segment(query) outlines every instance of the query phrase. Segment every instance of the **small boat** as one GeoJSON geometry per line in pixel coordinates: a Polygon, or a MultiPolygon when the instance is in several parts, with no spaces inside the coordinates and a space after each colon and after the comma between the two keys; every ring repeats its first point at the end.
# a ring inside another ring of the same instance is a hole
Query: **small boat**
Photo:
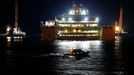
{"type": "Polygon", "coordinates": [[[86,52],[80,49],[71,49],[70,48],[69,53],[63,55],[75,56],[82,56],[80,57],[84,56],[88,56],[88,53],[90,52],[86,52]]]}

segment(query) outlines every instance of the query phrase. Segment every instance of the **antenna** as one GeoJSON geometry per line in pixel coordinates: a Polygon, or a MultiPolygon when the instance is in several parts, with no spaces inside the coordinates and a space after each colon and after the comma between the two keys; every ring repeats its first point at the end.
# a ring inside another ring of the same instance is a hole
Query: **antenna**
{"type": "Polygon", "coordinates": [[[72,5],[74,7],[76,7],[76,4],[75,0],[73,0],[72,5]]]}
{"type": "Polygon", "coordinates": [[[16,27],[18,31],[18,0],[15,0],[15,29],[16,27]]]}

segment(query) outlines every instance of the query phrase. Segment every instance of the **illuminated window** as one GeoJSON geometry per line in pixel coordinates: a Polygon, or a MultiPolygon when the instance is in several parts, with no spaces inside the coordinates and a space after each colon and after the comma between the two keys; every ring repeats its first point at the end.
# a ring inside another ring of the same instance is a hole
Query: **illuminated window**
{"type": "Polygon", "coordinates": [[[95,27],[99,25],[97,24],[90,24],[91,27],[95,27]]]}
{"type": "Polygon", "coordinates": [[[75,33],[76,31],[74,28],[73,32],[75,33]]]}
{"type": "Polygon", "coordinates": [[[66,33],[69,31],[67,30],[63,31],[66,33]]]}
{"type": "Polygon", "coordinates": [[[81,30],[78,30],[78,32],[81,32],[81,30]]]}

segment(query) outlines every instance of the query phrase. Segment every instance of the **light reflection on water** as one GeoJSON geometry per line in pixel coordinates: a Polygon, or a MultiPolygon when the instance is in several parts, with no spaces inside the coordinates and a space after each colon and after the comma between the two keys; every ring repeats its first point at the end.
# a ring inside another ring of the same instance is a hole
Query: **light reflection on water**
{"type": "Polygon", "coordinates": [[[57,50],[63,51],[67,51],[67,50],[72,48],[77,49],[81,49],[85,51],[96,50],[101,50],[101,45],[102,45],[101,41],[98,40],[94,41],[96,40],[90,41],[63,41],[57,40],[59,41],[55,41],[55,43],[54,43],[57,47],[56,46],[57,50]]]}
{"type": "Polygon", "coordinates": [[[59,52],[62,52],[64,49],[64,53],[65,52],[69,51],[67,50],[71,48],[81,49],[85,51],[90,51],[90,57],[85,57],[79,60],[75,60],[67,59],[68,58],[64,59],[62,58],[58,59],[58,64],[56,65],[58,69],[56,70],[60,75],[60,73],[64,75],[65,74],[73,74],[88,75],[92,75],[90,74],[94,75],[103,74],[102,68],[104,71],[104,65],[102,64],[103,60],[102,61],[103,57],[102,48],[101,49],[102,42],[97,40],[98,41],[92,40],[94,41],[58,41],[56,42],[57,46],[57,50],[58,48],[59,52]]]}
{"type": "Polygon", "coordinates": [[[60,58],[56,60],[59,63],[55,64],[56,68],[56,69],[53,70],[59,73],[59,75],[61,74],[65,75],[63,74],[67,74],[71,75],[74,74],[78,75],[76,74],[83,75],[102,75],[107,74],[107,75],[111,74],[118,75],[122,75],[126,74],[124,72],[124,67],[125,69],[124,65],[126,64],[121,64],[126,62],[122,61],[123,58],[121,58],[122,54],[121,56],[120,46],[121,40],[115,40],[115,44],[112,42],[110,42],[110,45],[107,45],[107,42],[106,45],[108,47],[105,47],[105,42],[97,40],[94,40],[90,41],[57,41],[55,42],[56,48],[57,51],[62,53],[63,52],[67,52],[68,50],[68,49],[72,48],[81,49],[85,51],[90,51],[89,56],[90,57],[85,57],[79,60],[70,59],[66,58],[60,58]],[[113,55],[105,54],[105,52],[112,52],[114,53],[109,53],[113,55]],[[115,46],[115,50],[114,48],[115,46]],[[116,71],[117,70],[119,71],[116,71]]]}
{"type": "MultiPolygon", "coordinates": [[[[49,73],[55,73],[52,75],[112,75],[125,75],[125,67],[126,65],[122,54],[121,39],[118,39],[113,42],[107,42],[99,40],[81,41],[70,41],[64,40],[66,41],[56,40],[53,44],[54,48],[52,48],[49,46],[43,45],[43,48],[42,45],[37,48],[38,50],[32,52],[38,53],[39,50],[46,50],[47,47],[52,50],[52,52],[59,53],[67,53],[70,48],[82,49],[82,50],[86,51],[90,51],[89,56],[80,58],[81,59],[77,59],[74,57],[53,57],[47,58],[43,56],[39,55],[41,57],[36,58],[36,54],[35,57],[28,58],[26,57],[20,57],[14,55],[19,55],[17,53],[21,54],[21,52],[22,52],[26,53],[22,50],[23,51],[18,50],[22,48],[27,49],[25,46],[28,47],[27,45],[24,45],[22,41],[18,42],[7,42],[7,48],[4,50],[6,51],[4,57],[5,55],[6,60],[4,62],[7,68],[11,68],[16,67],[18,70],[14,69],[13,75],[17,75],[15,74],[19,69],[19,72],[24,72],[24,75],[27,71],[26,70],[30,69],[30,73],[32,72],[34,75],[34,71],[37,70],[37,72],[43,73],[46,74],[45,72],[49,72],[48,73],[48,75],[50,75],[49,73]],[[34,68],[30,66],[32,66],[37,66],[34,68]],[[26,68],[22,70],[21,69],[25,67],[26,68]],[[49,66],[49,68],[47,67],[46,69],[46,66],[49,66]],[[16,57],[14,59],[13,55],[14,56],[16,57]],[[42,69],[41,69],[43,66],[43,72],[42,69]],[[28,69],[26,69],[27,66],[28,69]],[[17,67],[18,66],[20,67],[17,67]]],[[[32,46],[34,48],[29,48],[31,49],[35,48],[32,46]]],[[[39,44],[38,42],[37,44],[39,44]]],[[[51,53],[51,51],[49,52],[51,53]]]]}

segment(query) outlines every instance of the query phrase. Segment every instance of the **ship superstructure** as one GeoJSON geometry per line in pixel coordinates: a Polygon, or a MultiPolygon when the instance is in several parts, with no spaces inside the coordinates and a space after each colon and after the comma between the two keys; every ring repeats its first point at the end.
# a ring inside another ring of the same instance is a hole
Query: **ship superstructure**
{"type": "MultiPolygon", "coordinates": [[[[90,16],[89,14],[90,14],[88,10],[82,6],[81,5],[79,6],[73,6],[71,10],[68,11],[68,12],[61,15],[55,18],[55,20],[49,21],[45,21],[45,24],[41,24],[43,29],[45,29],[47,26],[48,27],[54,27],[55,29],[55,38],[57,39],[66,40],[64,39],[76,40],[80,40],[95,39],[100,39],[100,29],[101,29],[99,25],[99,18],[94,16],[90,16]]],[[[48,33],[46,31],[46,29],[45,32],[44,31],[44,30],[42,30],[43,32],[44,37],[45,36],[50,36],[45,34],[44,33],[48,33]]]]}
{"type": "Polygon", "coordinates": [[[82,6],[73,6],[73,8],[66,13],[63,14],[55,19],[56,25],[55,23],[56,27],[56,31],[57,31],[56,35],[57,39],[99,39],[100,37],[100,33],[99,18],[97,17],[91,16],[89,15],[89,11],[85,8],[82,6]]]}

